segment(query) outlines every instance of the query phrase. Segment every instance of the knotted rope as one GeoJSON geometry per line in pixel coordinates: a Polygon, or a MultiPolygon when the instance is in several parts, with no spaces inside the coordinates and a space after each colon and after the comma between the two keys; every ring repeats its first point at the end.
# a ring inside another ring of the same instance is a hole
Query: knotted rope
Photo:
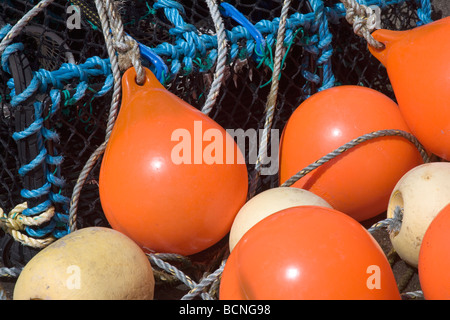
{"type": "Polygon", "coordinates": [[[141,64],[138,46],[135,40],[125,34],[118,10],[117,6],[114,1],[106,0],[95,0],[95,4],[98,11],[109,57],[114,83],[111,103],[104,142],[95,150],[86,163],[80,173],[73,191],[70,204],[69,217],[69,225],[71,232],[77,229],[76,222],[78,205],[80,194],[88,176],[95,164],[105,151],[117,116],[120,105],[121,97],[121,72],[127,69],[132,65],[135,69],[137,75],[136,80],[137,84],[142,84],[145,79],[145,72],[141,64]]]}
{"type": "MultiPolygon", "coordinates": [[[[11,235],[16,241],[29,246],[37,248],[43,248],[56,239],[52,236],[38,239],[28,236],[22,231],[29,227],[41,226],[43,224],[51,220],[55,213],[54,207],[47,207],[41,214],[30,216],[21,214],[25,211],[29,211],[29,209],[26,202],[18,205],[7,214],[6,215],[1,207],[0,210],[0,226],[3,230],[5,232],[11,235]]],[[[38,14],[55,0],[41,0],[14,25],[14,26],[6,28],[6,33],[0,43],[0,54],[2,57],[2,64],[7,63],[3,61],[3,54],[11,44],[14,38],[19,35],[25,26],[38,14]]],[[[25,166],[21,168],[23,174],[25,174],[29,167],[25,166]]],[[[34,208],[33,212],[41,207],[37,208],[34,208]]],[[[5,67],[9,70],[9,65],[5,67]]],[[[17,45],[14,50],[18,49],[17,45]]],[[[41,161],[43,159],[36,159],[41,161]]]]}
{"type": "Polygon", "coordinates": [[[51,220],[55,213],[54,207],[51,207],[37,216],[26,216],[21,213],[28,208],[26,202],[18,205],[7,214],[0,207],[0,225],[4,232],[9,234],[17,241],[28,246],[36,248],[43,248],[54,241],[56,239],[52,236],[40,239],[27,236],[23,231],[27,227],[41,226],[43,224],[51,220]]]}
{"type": "Polygon", "coordinates": [[[384,44],[376,40],[371,34],[375,29],[376,27],[376,21],[377,17],[375,12],[369,7],[359,3],[355,0],[340,0],[346,8],[346,14],[345,18],[353,27],[354,33],[363,38],[369,43],[369,45],[377,49],[384,49],[384,44]]]}

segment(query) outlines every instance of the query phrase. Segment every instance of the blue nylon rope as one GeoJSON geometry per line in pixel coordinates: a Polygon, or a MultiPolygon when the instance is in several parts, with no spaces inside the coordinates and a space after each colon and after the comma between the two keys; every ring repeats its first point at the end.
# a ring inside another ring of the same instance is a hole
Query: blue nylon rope
{"type": "MultiPolygon", "coordinates": [[[[46,150],[44,141],[59,141],[59,135],[54,131],[43,126],[42,109],[42,103],[37,101],[33,104],[35,108],[35,121],[21,132],[13,133],[12,138],[17,141],[34,134],[38,134],[38,143],[39,153],[36,158],[19,168],[19,174],[23,176],[35,168],[45,163],[47,165],[45,174],[47,182],[39,188],[33,190],[21,189],[21,196],[26,199],[38,198],[44,196],[48,199],[34,207],[25,209],[22,214],[26,216],[38,215],[57,203],[61,204],[63,212],[56,212],[50,222],[41,227],[26,227],[25,230],[30,237],[43,237],[51,234],[57,238],[64,236],[69,232],[68,222],[69,198],[61,194],[52,192],[52,186],[56,186],[60,193],[65,184],[65,180],[59,177],[55,173],[48,170],[50,164],[58,168],[62,163],[64,157],[57,155],[51,157],[46,150]]],[[[58,110],[61,100],[61,94],[60,90],[64,89],[64,82],[79,79],[80,81],[75,90],[74,99],[79,100],[84,96],[88,87],[88,79],[92,76],[106,75],[106,79],[102,88],[94,96],[100,96],[110,91],[113,84],[113,78],[108,60],[103,60],[97,57],[92,57],[81,65],[63,64],[60,69],[52,72],[42,69],[36,72],[29,86],[21,94],[16,95],[14,88],[14,82],[11,78],[7,84],[11,91],[11,106],[15,107],[32,96],[37,92],[45,93],[51,86],[50,94],[51,102],[49,118],[58,110]]],[[[23,49],[23,44],[11,44],[2,54],[1,61],[3,70],[9,73],[8,59],[11,54],[23,49]]],[[[0,30],[0,36],[4,37],[10,29],[10,26],[6,26],[0,30]]]]}

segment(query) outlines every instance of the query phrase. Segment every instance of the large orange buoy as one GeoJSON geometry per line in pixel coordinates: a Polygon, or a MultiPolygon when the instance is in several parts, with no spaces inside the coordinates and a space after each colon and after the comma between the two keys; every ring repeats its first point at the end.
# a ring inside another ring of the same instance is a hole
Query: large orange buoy
{"type": "Polygon", "coordinates": [[[104,155],[99,178],[100,199],[105,215],[112,227],[124,233],[147,251],[168,252],[189,255],[199,252],[211,246],[223,238],[229,231],[235,216],[246,200],[248,185],[247,168],[242,154],[231,136],[213,120],[166,90],[149,70],[146,70],[146,82],[141,86],[136,84],[134,67],[123,74],[123,96],[122,105],[104,155]]]}
{"type": "Polygon", "coordinates": [[[237,244],[226,262],[221,279],[219,298],[224,300],[292,300],[329,299],[337,300],[350,299],[388,299],[399,300],[400,296],[392,270],[384,253],[376,241],[362,225],[347,215],[330,208],[315,206],[300,206],[282,210],[263,219],[248,230],[237,244]]]}
{"type": "MultiPolygon", "coordinates": [[[[339,86],[316,93],[301,104],[293,113],[285,126],[280,147],[280,185],[298,172],[348,142],[361,136],[378,130],[395,129],[410,132],[409,128],[403,119],[397,105],[386,96],[372,89],[358,86],[339,86]]],[[[416,146],[405,138],[397,136],[385,136],[364,142],[322,165],[297,181],[292,186],[308,190],[323,198],[335,209],[348,214],[359,221],[366,220],[380,214],[386,210],[391,192],[399,179],[409,170],[424,162],[416,146]]]]}
{"type": "Polygon", "coordinates": [[[386,67],[398,104],[405,119],[413,133],[421,142],[427,150],[445,159],[450,160],[450,63],[449,55],[450,49],[450,17],[449,17],[406,31],[377,30],[372,34],[375,39],[385,44],[385,48],[378,50],[369,46],[370,52],[386,67]]]}

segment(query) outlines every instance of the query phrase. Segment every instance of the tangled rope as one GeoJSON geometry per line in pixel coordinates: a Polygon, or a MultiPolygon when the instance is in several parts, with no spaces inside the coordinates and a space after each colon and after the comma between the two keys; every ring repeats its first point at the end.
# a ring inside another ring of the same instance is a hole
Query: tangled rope
{"type": "Polygon", "coordinates": [[[23,232],[22,232],[27,227],[39,226],[50,221],[55,213],[54,207],[52,207],[40,214],[35,216],[26,216],[21,213],[28,208],[26,203],[22,203],[17,206],[7,214],[0,207],[0,225],[5,233],[9,234],[17,241],[21,243],[32,247],[41,249],[45,247],[56,240],[53,236],[48,237],[41,239],[30,237],[23,232]]]}
{"type": "MultiPolygon", "coordinates": [[[[6,216],[1,208],[0,224],[4,231],[21,243],[32,247],[41,248],[54,241],[56,237],[65,233],[55,229],[57,222],[64,221],[64,214],[56,213],[52,203],[58,203],[62,204],[66,201],[65,197],[51,192],[52,187],[61,188],[65,182],[51,172],[46,172],[47,182],[39,188],[32,190],[23,189],[20,194],[27,199],[45,196],[49,199],[29,209],[26,203],[18,205],[6,216]],[[40,226],[37,230],[32,227],[40,226]],[[26,230],[26,235],[22,230],[26,230]]],[[[62,158],[53,153],[49,154],[44,146],[43,140],[54,141],[59,139],[58,135],[50,129],[44,128],[43,110],[41,101],[35,101],[34,106],[34,122],[20,132],[16,132],[11,136],[17,141],[26,138],[34,134],[38,134],[38,141],[39,153],[36,158],[25,164],[19,170],[19,175],[24,176],[37,167],[43,164],[51,166],[60,164],[62,158]]],[[[12,40],[19,34],[29,21],[46,7],[54,0],[42,0],[26,14],[12,27],[8,25],[2,27],[0,34],[2,38],[0,45],[0,52],[2,59],[2,67],[6,72],[10,72],[8,61],[9,56],[23,49],[21,44],[11,44],[12,40]]],[[[43,82],[39,75],[34,75],[29,87],[23,92],[16,95],[13,79],[7,83],[11,90],[11,106],[16,107],[22,102],[31,97],[43,82]]],[[[58,108],[52,107],[49,116],[58,108]]]]}

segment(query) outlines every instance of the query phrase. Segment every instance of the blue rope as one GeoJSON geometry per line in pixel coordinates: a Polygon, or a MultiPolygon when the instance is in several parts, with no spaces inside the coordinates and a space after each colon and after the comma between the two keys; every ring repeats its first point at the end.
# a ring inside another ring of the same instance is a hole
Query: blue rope
{"type": "MultiPolygon", "coordinates": [[[[161,57],[166,57],[171,64],[167,81],[172,80],[182,69],[187,73],[198,71],[202,72],[207,71],[213,66],[217,55],[216,49],[217,41],[215,35],[203,34],[192,25],[185,22],[183,18],[184,8],[179,2],[170,0],[160,0],[155,2],[153,10],[162,9],[168,19],[174,26],[169,32],[175,37],[174,43],[162,43],[153,48],[153,52],[161,57]],[[197,59],[205,59],[206,62],[198,63],[199,69],[195,70],[193,62],[197,59]]],[[[309,0],[314,12],[305,14],[297,13],[292,14],[287,20],[286,27],[285,43],[291,43],[293,34],[300,28],[307,30],[314,30],[315,33],[310,39],[306,48],[308,52],[318,56],[318,64],[322,65],[324,77],[320,91],[333,86],[335,81],[329,61],[333,51],[331,45],[332,36],[328,28],[328,23],[340,23],[346,12],[342,2],[331,6],[325,6],[322,0],[309,0]]],[[[229,62],[238,57],[249,58],[260,51],[260,41],[254,39],[255,32],[263,35],[268,46],[274,46],[279,22],[279,17],[271,20],[262,20],[255,24],[250,30],[240,25],[226,31],[227,39],[230,43],[229,62]],[[244,49],[239,45],[245,41],[244,49]]],[[[417,12],[420,20],[417,25],[425,24],[431,22],[431,7],[430,0],[359,0],[358,2],[367,5],[377,5],[382,9],[388,6],[397,5],[409,1],[421,1],[421,6],[417,12]]],[[[308,75],[307,80],[312,78],[308,75]]],[[[309,71],[305,71],[306,76],[309,71]]]]}
{"type": "Polygon", "coordinates": [[[332,36],[330,31],[328,27],[328,22],[323,1],[321,0],[311,0],[310,2],[316,15],[316,22],[313,28],[318,31],[318,41],[317,48],[319,49],[320,55],[317,60],[317,65],[322,67],[323,73],[322,85],[319,87],[318,92],[334,86],[335,82],[335,78],[333,72],[332,73],[331,58],[330,60],[333,51],[332,44],[332,36]]]}
{"type": "MultiPolygon", "coordinates": [[[[159,44],[153,50],[157,55],[168,58],[171,62],[170,73],[166,80],[172,80],[181,70],[184,64],[184,71],[189,73],[194,71],[192,62],[196,59],[206,58],[208,63],[200,63],[201,66],[209,66],[198,71],[202,72],[209,70],[214,64],[217,54],[216,50],[217,40],[215,36],[207,34],[202,34],[192,25],[186,23],[183,19],[184,9],[177,1],[160,0],[155,3],[153,9],[163,9],[166,16],[174,26],[169,32],[176,37],[174,44],[166,43],[159,44]]],[[[322,14],[325,9],[323,1],[312,0],[315,11],[307,14],[295,13],[287,19],[286,24],[285,43],[292,43],[293,35],[301,28],[308,30],[314,26],[319,28],[319,36],[314,37],[310,40],[308,51],[315,54],[323,50],[320,63],[324,65],[326,81],[322,89],[332,86],[334,80],[328,63],[324,62],[331,57],[332,51],[330,47],[331,41],[331,34],[327,29],[327,18],[331,10],[327,8],[326,14],[322,14]]],[[[276,18],[271,21],[267,20],[262,20],[255,24],[251,29],[244,27],[245,23],[226,31],[227,39],[231,45],[229,56],[229,61],[233,61],[238,56],[246,59],[256,55],[257,59],[261,59],[261,41],[257,35],[263,35],[267,45],[271,47],[275,45],[276,37],[280,18],[276,18]],[[242,40],[245,40],[245,48],[241,48],[242,40]]],[[[341,17],[345,16],[345,10],[333,15],[341,17]]]]}
{"type": "MultiPolygon", "coordinates": [[[[42,102],[37,101],[33,103],[35,111],[35,119],[32,124],[20,132],[13,133],[12,138],[17,141],[36,134],[38,138],[39,153],[37,157],[19,168],[19,175],[24,176],[37,167],[45,164],[46,183],[39,188],[33,190],[21,189],[21,196],[26,199],[44,197],[48,199],[33,207],[25,209],[22,214],[26,216],[32,216],[37,215],[47,210],[55,204],[60,204],[64,212],[56,212],[49,223],[44,226],[36,227],[25,227],[27,234],[33,237],[43,237],[51,234],[57,238],[64,236],[69,232],[68,220],[69,204],[70,199],[60,193],[65,186],[65,180],[57,175],[58,169],[50,173],[49,166],[60,167],[63,161],[63,157],[59,155],[50,156],[45,146],[45,141],[59,142],[59,135],[54,131],[44,127],[43,110],[42,102]],[[58,191],[57,193],[52,192],[54,185],[58,191]]],[[[102,75],[106,77],[103,87],[94,96],[101,96],[110,91],[113,85],[113,79],[108,59],[103,60],[97,57],[92,57],[83,64],[79,65],[67,64],[62,65],[60,69],[55,71],[49,71],[42,69],[34,73],[33,78],[26,90],[17,95],[14,88],[14,81],[12,77],[6,84],[11,90],[11,99],[10,104],[14,108],[38,92],[45,93],[51,87],[49,95],[52,102],[48,117],[50,117],[57,112],[60,106],[61,98],[60,90],[64,89],[64,84],[75,79],[81,80],[75,90],[74,98],[76,101],[82,98],[87,91],[89,78],[102,75]]],[[[10,55],[23,49],[23,44],[17,43],[7,47],[1,57],[1,64],[4,71],[10,73],[8,61],[10,55]]],[[[11,28],[8,24],[0,30],[0,36],[4,37],[11,28]]]]}
{"type": "Polygon", "coordinates": [[[420,0],[421,7],[417,10],[418,18],[421,20],[417,22],[417,25],[420,26],[432,22],[431,15],[432,7],[431,9],[431,4],[430,0],[420,0]]]}

